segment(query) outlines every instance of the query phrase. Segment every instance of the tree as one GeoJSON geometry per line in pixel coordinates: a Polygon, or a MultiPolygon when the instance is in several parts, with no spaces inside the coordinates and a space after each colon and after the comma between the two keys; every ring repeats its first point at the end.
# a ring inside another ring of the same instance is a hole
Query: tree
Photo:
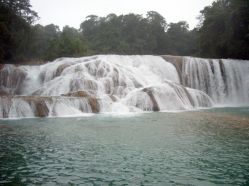
{"type": "Polygon", "coordinates": [[[29,0],[17,1],[19,0],[1,0],[0,3],[0,58],[0,62],[3,63],[7,61],[10,62],[21,61],[25,60],[27,53],[27,46],[30,40],[30,25],[37,16],[35,12],[30,9],[31,7],[29,0]]]}
{"type": "Polygon", "coordinates": [[[165,52],[165,34],[166,22],[164,18],[156,12],[152,11],[147,13],[147,17],[145,18],[140,15],[136,14],[132,14],[122,15],[118,16],[114,14],[110,14],[105,17],[98,17],[94,15],[88,16],[86,21],[81,23],[81,31],[83,36],[86,40],[90,48],[93,53],[105,53],[128,54],[157,54],[165,52]]]}
{"type": "Polygon", "coordinates": [[[12,11],[15,15],[23,18],[26,22],[30,23],[30,24],[34,22],[38,17],[37,13],[31,9],[30,0],[0,0],[0,5],[3,6],[8,9],[12,11]]]}
{"type": "Polygon", "coordinates": [[[124,39],[125,46],[126,46],[124,50],[126,54],[142,54],[146,51],[150,50],[148,41],[148,29],[146,21],[141,15],[135,14],[129,14],[122,16],[122,36],[124,39]]]}
{"type": "Polygon", "coordinates": [[[230,31],[230,44],[228,49],[229,55],[229,56],[237,58],[240,58],[249,59],[249,52],[248,54],[249,48],[249,1],[247,0],[231,0],[230,3],[231,10],[230,23],[232,29],[230,31]]]}
{"type": "Polygon", "coordinates": [[[80,36],[79,31],[74,28],[67,26],[64,27],[59,39],[59,50],[58,57],[64,56],[67,57],[78,57],[82,56],[86,54],[87,50],[86,46],[83,40],[80,36]]]}
{"type": "Polygon", "coordinates": [[[200,29],[200,47],[201,51],[200,52],[201,56],[208,57],[222,57],[223,55],[227,55],[227,44],[228,39],[226,35],[223,33],[227,33],[228,27],[230,27],[228,21],[229,14],[228,9],[229,4],[228,6],[227,0],[223,0],[212,3],[212,6],[206,7],[201,12],[203,17],[203,21],[202,26],[200,29]]]}
{"type": "Polygon", "coordinates": [[[196,34],[195,30],[191,31],[189,31],[189,27],[188,23],[184,21],[181,21],[177,23],[170,23],[168,27],[167,33],[167,37],[169,44],[170,42],[170,46],[168,49],[170,54],[177,55],[193,55],[195,52],[196,54],[196,40],[197,38],[193,36],[196,34]]]}
{"type": "Polygon", "coordinates": [[[204,8],[201,12],[201,26],[199,30],[200,38],[199,42],[200,44],[200,55],[204,57],[222,58],[241,58],[248,59],[249,57],[248,51],[249,51],[249,0],[217,0],[210,6],[204,8]]]}
{"type": "Polygon", "coordinates": [[[60,36],[60,30],[58,26],[53,24],[51,24],[44,26],[38,24],[31,27],[31,41],[29,44],[28,51],[30,51],[28,58],[32,60],[40,60],[47,59],[51,59],[53,58],[49,56],[53,55],[51,53],[57,52],[56,48],[54,45],[59,38],[60,36]]]}
{"type": "Polygon", "coordinates": [[[166,36],[165,32],[167,28],[167,24],[165,18],[158,13],[154,11],[150,11],[146,13],[148,14],[147,15],[146,19],[148,24],[149,38],[149,44],[150,44],[155,47],[151,48],[151,53],[156,54],[163,54],[166,52],[167,46],[166,36]]]}

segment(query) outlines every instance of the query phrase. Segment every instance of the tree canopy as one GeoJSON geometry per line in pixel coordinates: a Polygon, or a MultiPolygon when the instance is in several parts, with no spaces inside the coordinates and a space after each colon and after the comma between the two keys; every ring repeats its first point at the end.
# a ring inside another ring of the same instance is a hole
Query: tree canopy
{"type": "Polygon", "coordinates": [[[29,0],[0,0],[0,63],[19,63],[32,60],[52,60],[59,57],[77,57],[86,55],[101,54],[150,54],[159,55],[163,54],[180,55],[187,55],[212,58],[232,58],[249,59],[249,0],[217,0],[211,5],[204,8],[201,12],[199,25],[191,31],[189,28],[188,23],[184,21],[180,21],[176,23],[168,23],[164,17],[157,12],[153,11],[147,12],[146,16],[131,13],[124,15],[120,15],[110,14],[104,17],[100,17],[95,15],[89,15],[80,25],[80,29],[65,26],[62,30],[56,25],[52,24],[43,26],[39,24],[34,25],[35,20],[38,19],[37,13],[33,11],[29,0]]]}
{"type": "Polygon", "coordinates": [[[200,56],[207,57],[222,58],[222,57],[229,58],[238,58],[249,59],[249,0],[217,0],[210,6],[204,8],[201,12],[201,26],[199,29],[200,56]]]}
{"type": "Polygon", "coordinates": [[[0,0],[0,62],[20,60],[24,60],[22,58],[26,52],[26,47],[30,41],[29,35],[30,29],[30,25],[37,17],[37,13],[31,10],[31,6],[28,0],[16,1],[18,0],[0,0]]]}

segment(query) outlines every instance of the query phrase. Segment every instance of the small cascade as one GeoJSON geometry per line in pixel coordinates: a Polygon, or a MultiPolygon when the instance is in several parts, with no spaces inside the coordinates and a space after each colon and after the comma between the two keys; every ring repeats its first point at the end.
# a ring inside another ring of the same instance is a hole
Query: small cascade
{"type": "Polygon", "coordinates": [[[214,102],[218,104],[237,105],[249,105],[249,61],[234,60],[230,60],[220,59],[222,60],[214,59],[202,59],[198,58],[184,57],[182,67],[182,80],[183,85],[191,88],[200,90],[206,93],[211,97],[214,102]]]}
{"type": "Polygon", "coordinates": [[[248,104],[249,100],[249,76],[248,61],[228,60],[214,60],[185,57],[165,57],[144,55],[144,56],[99,55],[90,57],[74,58],[61,58],[43,65],[35,66],[21,66],[5,65],[0,71],[0,118],[43,117],[66,116],[79,116],[85,113],[126,113],[135,112],[173,110],[186,110],[207,107],[211,107],[215,104],[248,104]]]}
{"type": "Polygon", "coordinates": [[[0,71],[0,94],[3,95],[11,95],[20,94],[22,91],[24,81],[27,75],[27,72],[21,67],[17,67],[13,65],[4,65],[4,66],[0,71]]]}
{"type": "Polygon", "coordinates": [[[212,100],[204,93],[200,91],[188,88],[187,89],[179,84],[175,84],[171,82],[166,82],[161,85],[143,88],[135,91],[126,97],[125,103],[130,106],[134,106],[142,110],[146,111],[175,110],[185,110],[204,107],[212,107],[212,100]]]}
{"type": "Polygon", "coordinates": [[[94,98],[89,97],[85,97],[57,96],[48,97],[38,96],[2,96],[0,99],[0,118],[12,118],[35,117],[43,117],[66,116],[78,116],[84,113],[95,113],[99,112],[99,106],[97,102],[94,98]]]}
{"type": "Polygon", "coordinates": [[[179,78],[173,65],[164,61],[161,57],[151,56],[124,56],[109,55],[105,56],[96,56],[76,59],[70,58],[66,58],[41,66],[41,71],[38,78],[41,82],[41,86],[30,94],[36,95],[57,96],[65,93],[78,91],[82,90],[98,96],[102,96],[106,94],[115,95],[120,98],[124,97],[133,89],[157,83],[159,84],[165,80],[170,80],[179,84],[179,78]]]}

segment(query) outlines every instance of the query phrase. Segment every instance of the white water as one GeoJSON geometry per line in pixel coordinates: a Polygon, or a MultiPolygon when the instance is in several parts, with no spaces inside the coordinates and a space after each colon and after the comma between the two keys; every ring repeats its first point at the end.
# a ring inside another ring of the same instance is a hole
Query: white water
{"type": "Polygon", "coordinates": [[[249,100],[248,90],[248,79],[244,75],[248,63],[239,62],[239,64],[232,61],[223,62],[225,70],[226,80],[224,81],[218,60],[212,60],[214,73],[208,60],[193,58],[184,58],[182,73],[183,85],[180,84],[180,78],[174,66],[159,56],[130,56],[108,55],[100,55],[96,56],[79,58],[61,58],[49,63],[39,66],[23,66],[15,67],[11,65],[5,65],[0,72],[0,91],[14,96],[2,96],[0,99],[0,118],[7,117],[11,118],[43,116],[64,116],[81,115],[85,113],[97,112],[104,113],[137,113],[145,111],[186,110],[203,107],[211,107],[215,103],[228,103],[229,101],[239,104],[249,100]],[[79,92],[82,91],[83,96],[69,96],[64,94],[79,92]],[[93,106],[97,105],[98,109],[93,106]]]}
{"type": "Polygon", "coordinates": [[[200,90],[207,93],[217,105],[219,104],[232,106],[235,105],[249,105],[249,61],[235,60],[230,60],[202,59],[198,58],[184,57],[183,60],[182,74],[183,84],[185,86],[200,90]]]}

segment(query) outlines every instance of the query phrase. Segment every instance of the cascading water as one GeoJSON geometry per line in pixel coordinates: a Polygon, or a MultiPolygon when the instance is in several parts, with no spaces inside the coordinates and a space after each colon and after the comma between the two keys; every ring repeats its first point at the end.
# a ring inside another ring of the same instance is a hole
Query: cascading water
{"type": "Polygon", "coordinates": [[[80,115],[87,113],[124,113],[150,111],[171,110],[184,110],[202,107],[211,107],[215,103],[224,103],[228,101],[237,103],[244,102],[249,100],[248,91],[248,76],[245,75],[248,71],[248,62],[228,60],[209,60],[187,57],[181,58],[182,60],[179,68],[170,60],[157,56],[130,56],[108,55],[98,55],[98,56],[75,58],[61,58],[49,63],[38,66],[21,66],[5,65],[0,71],[0,118],[39,117],[65,116],[80,115]]]}
{"type": "Polygon", "coordinates": [[[233,60],[229,60],[219,59],[221,60],[213,59],[202,59],[198,58],[184,57],[182,67],[182,75],[183,85],[196,89],[200,90],[208,94],[216,104],[235,105],[249,105],[249,61],[233,60]]]}

